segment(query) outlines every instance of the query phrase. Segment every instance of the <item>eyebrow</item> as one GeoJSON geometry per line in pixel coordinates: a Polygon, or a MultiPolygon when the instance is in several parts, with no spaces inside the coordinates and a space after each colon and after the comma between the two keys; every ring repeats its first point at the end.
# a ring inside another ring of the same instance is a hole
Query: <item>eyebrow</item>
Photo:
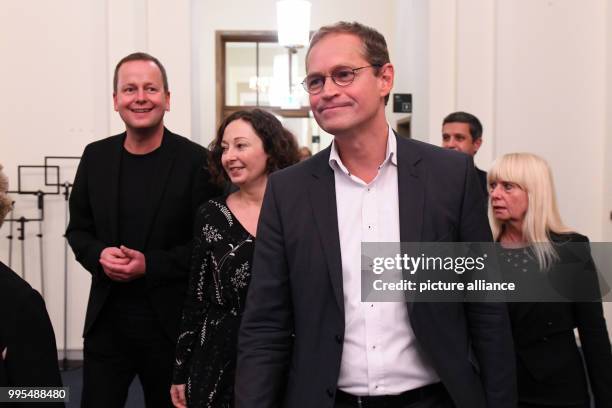
{"type": "MultiPolygon", "coordinates": [[[[237,136],[237,137],[233,139],[233,142],[239,141],[241,140],[248,141],[248,138],[247,138],[243,136],[237,136]]],[[[223,140],[222,139],[221,144],[226,143],[224,144],[229,144],[229,142],[223,140]]]]}
{"type": "MultiPolygon", "coordinates": [[[[121,85],[121,88],[128,86],[139,86],[134,82],[128,82],[121,85]]],[[[161,87],[158,85],[153,82],[148,82],[142,85],[144,86],[148,86],[161,87]]]]}
{"type": "MultiPolygon", "coordinates": [[[[343,68],[354,69],[349,65],[343,64],[339,64],[332,67],[329,72],[332,72],[338,69],[339,68],[343,68]]],[[[324,76],[324,74],[320,72],[314,71],[316,72],[308,73],[307,72],[307,76],[315,75],[319,75],[324,76]]]]}

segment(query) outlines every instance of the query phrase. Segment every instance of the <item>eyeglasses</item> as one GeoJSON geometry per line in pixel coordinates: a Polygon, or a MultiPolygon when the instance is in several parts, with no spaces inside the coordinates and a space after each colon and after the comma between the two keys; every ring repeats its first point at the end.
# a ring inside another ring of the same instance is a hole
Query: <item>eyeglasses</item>
{"type": "Polygon", "coordinates": [[[331,75],[312,74],[307,76],[302,82],[303,87],[308,93],[312,95],[320,93],[324,87],[327,78],[331,78],[334,83],[339,86],[344,87],[348,86],[354,81],[357,71],[367,68],[373,67],[374,68],[380,68],[381,64],[373,64],[371,65],[356,68],[344,67],[339,67],[332,71],[331,75]]]}

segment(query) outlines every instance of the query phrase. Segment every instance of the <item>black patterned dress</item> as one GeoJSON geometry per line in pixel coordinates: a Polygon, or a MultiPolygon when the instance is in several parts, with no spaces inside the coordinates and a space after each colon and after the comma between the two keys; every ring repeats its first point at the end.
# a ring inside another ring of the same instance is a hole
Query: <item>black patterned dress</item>
{"type": "Polygon", "coordinates": [[[196,216],[196,226],[189,286],[186,298],[178,340],[173,380],[173,384],[186,384],[186,392],[188,407],[208,407],[223,408],[233,406],[233,393],[237,348],[237,335],[249,283],[254,246],[254,237],[247,232],[227,207],[226,195],[209,201],[200,207],[196,216]]]}

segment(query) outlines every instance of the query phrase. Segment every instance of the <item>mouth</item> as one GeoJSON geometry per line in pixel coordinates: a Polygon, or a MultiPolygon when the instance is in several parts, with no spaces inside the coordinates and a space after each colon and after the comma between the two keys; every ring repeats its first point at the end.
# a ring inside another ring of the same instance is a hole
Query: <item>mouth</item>
{"type": "Polygon", "coordinates": [[[244,167],[240,167],[236,166],[237,167],[230,167],[227,169],[228,173],[232,174],[239,173],[242,169],[243,171],[244,167]]]}
{"type": "Polygon", "coordinates": [[[129,110],[133,111],[131,112],[138,113],[147,113],[152,111],[154,109],[152,108],[140,108],[134,109],[134,108],[129,110]]]}
{"type": "Polygon", "coordinates": [[[334,111],[334,110],[350,106],[350,104],[334,104],[332,105],[325,105],[321,107],[320,106],[318,110],[320,114],[321,113],[328,111],[334,111]]]}

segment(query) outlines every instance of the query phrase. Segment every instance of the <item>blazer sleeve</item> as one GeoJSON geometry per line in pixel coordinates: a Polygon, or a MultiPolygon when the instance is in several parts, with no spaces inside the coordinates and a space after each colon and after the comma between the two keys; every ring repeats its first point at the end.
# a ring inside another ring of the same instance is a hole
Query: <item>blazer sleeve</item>
{"type": "MultiPolygon", "coordinates": [[[[497,302],[468,302],[464,303],[472,347],[478,361],[488,407],[503,407],[514,408],[517,403],[517,394],[515,357],[510,322],[506,304],[497,302]]],[[[460,240],[464,242],[492,242],[492,237],[487,216],[487,201],[484,196],[478,176],[471,157],[467,157],[465,184],[462,208],[460,234],[460,240]]]]}
{"type": "MultiPolygon", "coordinates": [[[[152,286],[157,286],[162,285],[166,282],[174,280],[184,280],[188,279],[192,249],[192,241],[188,240],[168,249],[157,249],[145,251],[147,285],[152,286]]],[[[223,190],[210,182],[210,174],[206,166],[206,157],[205,150],[197,164],[197,169],[192,186],[190,209],[189,208],[190,225],[194,225],[195,217],[198,207],[212,198],[220,195],[223,190]]]]}
{"type": "Polygon", "coordinates": [[[75,254],[77,261],[87,270],[93,275],[102,274],[102,269],[99,263],[100,254],[106,245],[97,238],[95,223],[89,196],[89,168],[92,164],[91,159],[90,145],[84,151],[77,170],[69,202],[70,218],[66,233],[66,237],[75,254]]]}
{"type": "Polygon", "coordinates": [[[6,345],[6,354],[5,365],[10,386],[38,386],[57,387],[62,385],[58,364],[58,358],[54,333],[43,299],[35,290],[29,290],[27,295],[20,299],[15,311],[16,315],[15,324],[11,338],[6,345]]]}
{"type": "Polygon", "coordinates": [[[292,301],[282,222],[277,194],[274,174],[269,179],[264,198],[258,226],[251,280],[244,313],[239,331],[235,397],[236,408],[251,408],[278,407],[282,405],[285,380],[291,355],[293,326],[292,301]]]}
{"type": "MultiPolygon", "coordinates": [[[[612,407],[612,355],[610,342],[601,302],[595,301],[593,302],[577,302],[573,304],[574,314],[588,375],[594,398],[595,408],[612,407]]],[[[594,263],[588,245],[588,238],[576,234],[571,241],[584,243],[587,259],[583,277],[597,279],[594,263]]]]}

